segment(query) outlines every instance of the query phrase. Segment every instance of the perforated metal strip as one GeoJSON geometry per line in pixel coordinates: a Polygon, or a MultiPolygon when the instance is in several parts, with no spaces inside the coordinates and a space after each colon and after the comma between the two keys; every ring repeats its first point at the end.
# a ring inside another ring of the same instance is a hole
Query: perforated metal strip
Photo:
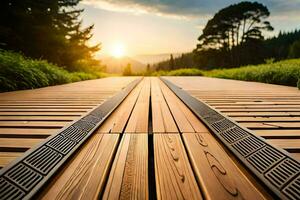
{"type": "Polygon", "coordinates": [[[239,124],[228,118],[205,103],[193,97],[183,90],[164,78],[160,78],[201,120],[212,132],[216,137],[220,139],[223,144],[230,149],[233,154],[271,190],[281,199],[285,199],[300,200],[300,163],[284,151],[277,148],[269,144],[261,137],[257,136],[248,129],[240,126],[239,124]]]}
{"type": "Polygon", "coordinates": [[[83,117],[49,138],[34,148],[25,153],[24,155],[0,171],[0,199],[28,199],[34,196],[39,190],[65,162],[92,134],[126,97],[142,79],[137,79],[129,84],[127,87],[91,111],[83,117]]]}

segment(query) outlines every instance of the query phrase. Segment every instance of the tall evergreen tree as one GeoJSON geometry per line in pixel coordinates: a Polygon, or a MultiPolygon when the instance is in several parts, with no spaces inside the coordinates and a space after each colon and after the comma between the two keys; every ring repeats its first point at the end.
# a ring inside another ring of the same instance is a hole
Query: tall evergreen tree
{"type": "Polygon", "coordinates": [[[171,54],[170,57],[169,68],[170,70],[174,70],[175,68],[175,66],[173,54],[171,54]]]}
{"type": "Polygon", "coordinates": [[[83,29],[79,17],[83,10],[75,8],[80,0],[2,0],[0,4],[0,48],[22,52],[27,56],[34,58],[41,58],[46,59],[61,66],[65,66],[69,69],[73,69],[86,59],[93,61],[92,56],[93,53],[100,49],[98,44],[90,48],[86,43],[92,36],[91,32],[93,28],[93,25],[83,29]]]}
{"type": "Polygon", "coordinates": [[[263,35],[263,31],[272,31],[273,29],[269,21],[266,20],[270,13],[267,7],[257,2],[248,2],[246,1],[231,5],[217,12],[211,20],[209,20],[202,33],[198,39],[199,43],[194,51],[197,56],[198,64],[205,65],[209,67],[214,67],[214,65],[218,65],[220,67],[230,67],[239,66],[243,64],[255,64],[260,62],[263,60],[263,56],[258,53],[263,50],[262,42],[264,38],[263,35]],[[258,56],[253,56],[253,50],[256,50],[258,56]]]}

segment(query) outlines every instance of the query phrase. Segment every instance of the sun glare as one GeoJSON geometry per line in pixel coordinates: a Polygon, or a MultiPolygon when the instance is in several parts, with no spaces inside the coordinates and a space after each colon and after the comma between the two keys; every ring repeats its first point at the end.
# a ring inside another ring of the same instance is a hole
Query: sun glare
{"type": "Polygon", "coordinates": [[[121,43],[115,43],[112,47],[111,51],[111,55],[116,58],[121,58],[123,57],[125,53],[125,49],[123,44],[121,43]]]}

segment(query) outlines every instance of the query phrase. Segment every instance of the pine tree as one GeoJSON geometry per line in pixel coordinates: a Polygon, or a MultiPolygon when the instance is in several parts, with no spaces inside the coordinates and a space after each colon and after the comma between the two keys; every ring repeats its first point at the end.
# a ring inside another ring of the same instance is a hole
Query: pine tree
{"type": "Polygon", "coordinates": [[[169,66],[170,70],[174,70],[175,69],[175,65],[173,55],[172,53],[170,56],[170,60],[169,63],[170,61],[169,66]]]}
{"type": "Polygon", "coordinates": [[[89,47],[86,43],[92,36],[93,25],[86,28],[82,28],[82,24],[79,18],[80,14],[84,11],[81,9],[75,9],[79,2],[79,0],[24,0],[20,1],[14,0],[4,0],[0,2],[0,48],[22,52],[27,56],[34,58],[42,58],[59,65],[64,66],[68,69],[74,70],[84,62],[92,62],[93,64],[97,63],[92,57],[93,53],[99,50],[99,45],[89,47]]]}

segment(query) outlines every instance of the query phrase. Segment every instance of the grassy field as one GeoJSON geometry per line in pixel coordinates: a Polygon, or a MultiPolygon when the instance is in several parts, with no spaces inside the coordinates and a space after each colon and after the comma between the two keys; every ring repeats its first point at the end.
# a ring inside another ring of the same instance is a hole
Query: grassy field
{"type": "Polygon", "coordinates": [[[201,70],[193,68],[185,69],[181,69],[170,71],[160,71],[151,73],[150,75],[155,76],[202,76],[200,75],[211,77],[240,80],[261,82],[275,84],[291,86],[297,86],[297,82],[300,90],[300,59],[292,59],[268,64],[246,66],[238,68],[226,69],[220,69],[208,71],[201,70]]]}
{"type": "Polygon", "coordinates": [[[162,70],[154,72],[149,75],[153,76],[201,76],[203,75],[203,71],[195,68],[185,68],[183,69],[179,69],[168,71],[162,70]]]}
{"type": "Polygon", "coordinates": [[[300,76],[300,59],[292,59],[290,60],[286,60],[278,62],[268,64],[264,64],[252,66],[247,66],[238,68],[228,69],[222,69],[207,71],[203,72],[205,76],[220,78],[231,79],[261,82],[275,84],[291,86],[297,86],[298,81],[298,88],[300,88],[300,84],[299,80],[300,76]]]}
{"type": "Polygon", "coordinates": [[[100,78],[106,76],[106,74],[99,72],[92,73],[80,72],[69,72],[61,68],[46,61],[42,60],[34,60],[26,58],[20,54],[6,51],[0,49],[0,90],[1,92],[17,90],[26,89],[30,89],[42,87],[67,83],[85,80],[92,79],[100,78]]]}

